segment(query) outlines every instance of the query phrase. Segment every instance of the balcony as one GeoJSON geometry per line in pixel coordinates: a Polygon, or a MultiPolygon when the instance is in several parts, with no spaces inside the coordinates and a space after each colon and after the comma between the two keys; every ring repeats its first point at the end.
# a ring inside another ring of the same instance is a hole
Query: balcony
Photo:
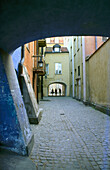
{"type": "Polygon", "coordinates": [[[38,43],[39,47],[45,47],[46,45],[46,40],[44,39],[40,39],[42,40],[38,40],[38,43]]]}
{"type": "Polygon", "coordinates": [[[43,56],[32,56],[34,57],[33,64],[33,72],[39,75],[40,76],[44,76],[46,74],[45,63],[45,59],[44,61],[43,56]]]}

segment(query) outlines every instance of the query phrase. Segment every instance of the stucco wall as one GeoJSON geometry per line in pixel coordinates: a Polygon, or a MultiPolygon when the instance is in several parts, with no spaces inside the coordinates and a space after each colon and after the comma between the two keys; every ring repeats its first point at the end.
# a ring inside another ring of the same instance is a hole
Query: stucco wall
{"type": "MultiPolygon", "coordinates": [[[[93,54],[96,50],[95,40],[95,36],[85,36],[85,56],[89,56],[93,54]]],[[[96,38],[97,44],[97,48],[98,48],[103,44],[102,37],[97,36],[96,38]]]]}
{"type": "Polygon", "coordinates": [[[74,81],[75,79],[74,90],[75,98],[83,100],[83,65],[82,50],[82,38],[81,36],[79,37],[73,37],[74,39],[74,45],[73,43],[74,49],[74,72],[75,70],[74,75],[74,81]],[[80,66],[80,74],[78,77],[78,66],[80,66]]]}
{"type": "Polygon", "coordinates": [[[89,60],[86,61],[87,75],[87,100],[91,103],[98,104],[103,106],[107,106],[108,105],[110,107],[110,73],[110,40],[107,41],[107,42],[103,44],[103,46],[92,55],[89,60]]]}
{"type": "Polygon", "coordinates": [[[49,75],[47,75],[47,79],[46,80],[44,76],[44,96],[47,96],[48,92],[47,93],[48,85],[54,82],[58,82],[61,83],[59,82],[66,84],[67,88],[67,96],[69,96],[69,84],[70,86],[69,79],[69,53],[46,53],[45,60],[46,63],[49,64],[49,75]],[[55,72],[55,63],[62,63],[62,74],[56,75],[55,72]]]}
{"type": "Polygon", "coordinates": [[[34,54],[34,46],[33,48],[34,42],[30,42],[29,44],[28,42],[28,47],[30,48],[27,48],[27,44],[25,44],[25,53],[24,66],[26,67],[30,78],[31,84],[33,84],[33,57],[32,57],[34,54]]]}

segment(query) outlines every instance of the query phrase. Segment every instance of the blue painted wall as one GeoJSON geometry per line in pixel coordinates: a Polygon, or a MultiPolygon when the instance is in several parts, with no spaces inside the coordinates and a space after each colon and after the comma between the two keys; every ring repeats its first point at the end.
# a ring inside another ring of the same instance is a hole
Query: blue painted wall
{"type": "Polygon", "coordinates": [[[12,148],[10,149],[16,152],[23,153],[25,155],[26,153],[24,141],[22,134],[22,133],[19,122],[18,123],[18,118],[17,118],[15,106],[13,100],[10,89],[7,78],[3,63],[2,62],[1,55],[0,58],[0,145],[3,147],[8,148],[12,148]]]}
{"type": "Polygon", "coordinates": [[[14,66],[14,67],[18,73],[18,65],[21,59],[21,47],[20,47],[18,48],[11,54],[10,54],[12,57],[13,62],[14,66]]]}

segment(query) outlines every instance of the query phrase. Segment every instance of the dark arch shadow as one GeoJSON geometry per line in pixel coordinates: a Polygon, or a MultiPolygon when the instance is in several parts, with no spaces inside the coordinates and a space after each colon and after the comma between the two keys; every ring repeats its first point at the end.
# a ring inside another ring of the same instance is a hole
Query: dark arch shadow
{"type": "Polygon", "coordinates": [[[84,0],[61,0],[63,1],[55,0],[56,1],[48,0],[31,0],[33,1],[27,0],[28,1],[22,0],[18,0],[20,1],[14,0],[7,1],[5,0],[0,0],[0,21],[1,25],[0,30],[0,48],[1,48],[8,52],[12,52],[14,50],[18,47],[26,43],[37,39],[49,37],[53,36],[57,36],[86,35],[91,35],[110,36],[110,9],[109,10],[110,4],[109,0],[104,1],[102,0],[99,1],[95,0],[88,0],[90,1],[84,0]]]}

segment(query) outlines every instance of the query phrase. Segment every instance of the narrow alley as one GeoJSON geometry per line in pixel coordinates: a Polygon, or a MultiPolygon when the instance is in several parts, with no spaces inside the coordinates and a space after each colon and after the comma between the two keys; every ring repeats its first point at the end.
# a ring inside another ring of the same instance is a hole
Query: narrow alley
{"type": "Polygon", "coordinates": [[[39,169],[58,169],[77,170],[81,169],[88,170],[94,169],[96,170],[101,169],[105,170],[110,168],[110,117],[103,113],[98,111],[91,107],[85,105],[81,102],[75,100],[69,97],[46,97],[44,101],[40,101],[40,107],[42,107],[44,111],[43,112],[42,119],[38,125],[31,125],[34,135],[35,140],[33,149],[30,155],[30,157],[39,169]]]}

